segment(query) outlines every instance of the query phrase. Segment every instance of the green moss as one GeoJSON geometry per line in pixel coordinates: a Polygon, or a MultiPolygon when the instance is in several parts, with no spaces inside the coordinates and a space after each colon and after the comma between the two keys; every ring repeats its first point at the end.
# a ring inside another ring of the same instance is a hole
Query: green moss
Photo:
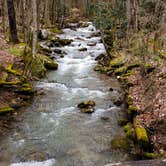
{"type": "Polygon", "coordinates": [[[134,134],[134,130],[131,123],[127,123],[124,127],[124,132],[125,132],[127,137],[132,138],[133,138],[134,134]]]}
{"type": "Polygon", "coordinates": [[[132,104],[133,105],[129,105],[128,110],[128,114],[133,115],[134,115],[138,114],[140,110],[139,109],[139,108],[135,106],[132,104]]]}
{"type": "Polygon", "coordinates": [[[64,32],[62,30],[57,28],[56,26],[55,28],[51,28],[50,31],[50,32],[58,34],[62,34],[64,32]]]}
{"type": "Polygon", "coordinates": [[[94,71],[100,71],[102,73],[107,73],[113,71],[113,68],[112,67],[108,67],[104,66],[98,64],[98,66],[97,64],[94,68],[94,71]]]}
{"type": "Polygon", "coordinates": [[[21,74],[21,72],[17,70],[11,68],[14,66],[12,64],[8,64],[7,69],[6,67],[6,71],[12,74],[20,76],[21,74]]]}
{"type": "Polygon", "coordinates": [[[111,67],[116,68],[123,66],[126,62],[124,59],[120,58],[115,58],[115,59],[110,61],[110,65],[111,67]]]}
{"type": "Polygon", "coordinates": [[[4,81],[0,81],[0,85],[6,87],[6,86],[10,86],[21,85],[22,82],[20,81],[14,81],[10,82],[4,81]]]}
{"type": "Polygon", "coordinates": [[[133,105],[133,100],[131,95],[128,95],[127,98],[127,104],[129,105],[133,105]]]}
{"type": "Polygon", "coordinates": [[[126,73],[127,71],[127,67],[125,66],[123,66],[115,70],[115,74],[117,75],[121,75],[126,73]]]}
{"type": "Polygon", "coordinates": [[[10,112],[15,110],[13,108],[8,106],[3,106],[5,107],[0,107],[0,114],[10,112]]]}
{"type": "Polygon", "coordinates": [[[149,73],[155,70],[155,67],[150,64],[145,64],[144,67],[147,72],[148,73],[149,73]]]}
{"type": "Polygon", "coordinates": [[[27,55],[29,56],[26,56],[25,60],[27,71],[28,69],[31,73],[33,77],[35,77],[40,78],[45,76],[47,70],[46,69],[43,63],[40,58],[41,57],[36,56],[35,60],[34,61],[31,55],[27,55]]]}
{"type": "Polygon", "coordinates": [[[128,65],[127,69],[129,70],[133,70],[131,69],[136,68],[140,66],[140,64],[131,64],[129,65],[128,65]]]}
{"type": "Polygon", "coordinates": [[[115,149],[120,149],[129,150],[130,148],[130,143],[128,139],[126,138],[114,138],[111,142],[112,148],[115,149]]]}
{"type": "Polygon", "coordinates": [[[158,154],[155,152],[152,153],[146,152],[142,155],[146,158],[149,159],[157,159],[158,158],[158,154]]]}
{"type": "Polygon", "coordinates": [[[13,45],[13,46],[8,49],[10,50],[8,50],[10,54],[20,57],[20,56],[24,56],[26,54],[30,54],[31,52],[31,50],[29,46],[28,46],[24,43],[18,43],[20,44],[13,45]]]}
{"type": "Polygon", "coordinates": [[[136,117],[134,120],[134,125],[136,136],[138,143],[142,143],[147,144],[149,143],[149,139],[145,128],[137,122],[136,117]]]}
{"type": "Polygon", "coordinates": [[[37,59],[38,57],[46,69],[53,70],[54,70],[58,69],[58,65],[55,60],[50,59],[49,57],[41,54],[37,54],[36,57],[37,55],[37,59]]]}

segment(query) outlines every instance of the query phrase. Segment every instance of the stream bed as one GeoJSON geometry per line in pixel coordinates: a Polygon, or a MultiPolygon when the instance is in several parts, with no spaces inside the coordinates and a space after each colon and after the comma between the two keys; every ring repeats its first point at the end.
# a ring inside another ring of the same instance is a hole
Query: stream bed
{"type": "Polygon", "coordinates": [[[125,161],[128,156],[123,152],[111,149],[111,140],[114,136],[123,134],[123,129],[117,125],[117,120],[122,116],[123,106],[118,107],[113,104],[112,99],[117,95],[121,95],[121,89],[117,80],[96,72],[93,69],[96,64],[95,58],[102,53],[105,53],[105,49],[100,37],[92,37],[97,31],[93,25],[89,22],[89,26],[84,28],[77,28],[76,30],[64,29],[64,34],[59,35],[60,38],[72,39],[73,41],[70,45],[53,49],[61,49],[64,53],[64,57],[60,57],[56,59],[59,65],[59,69],[56,71],[52,71],[48,72],[46,77],[35,84],[36,88],[44,91],[44,94],[35,97],[33,102],[20,116],[16,126],[11,133],[7,135],[5,139],[0,140],[0,145],[1,159],[5,162],[12,166],[103,166],[108,163],[123,161],[125,161]],[[92,100],[96,102],[95,112],[91,114],[87,114],[81,113],[77,106],[79,103],[88,100],[92,100]],[[80,48],[87,48],[87,51],[79,51],[80,48]],[[110,88],[115,90],[111,91],[110,92],[110,88]]]}

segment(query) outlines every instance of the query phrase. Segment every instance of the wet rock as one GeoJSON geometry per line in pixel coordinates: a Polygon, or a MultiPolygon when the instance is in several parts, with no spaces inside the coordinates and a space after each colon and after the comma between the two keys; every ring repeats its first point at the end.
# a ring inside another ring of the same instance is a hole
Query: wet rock
{"type": "Polygon", "coordinates": [[[45,29],[41,29],[43,30],[39,30],[38,33],[38,39],[42,40],[46,40],[48,38],[49,32],[45,29]]]}
{"type": "Polygon", "coordinates": [[[79,51],[83,51],[81,52],[86,51],[87,51],[87,48],[80,48],[79,51]]]}
{"type": "Polygon", "coordinates": [[[54,49],[54,51],[53,49],[54,53],[58,54],[62,54],[62,50],[58,49],[54,49]]]}
{"type": "Polygon", "coordinates": [[[94,59],[97,61],[98,61],[102,59],[106,56],[105,54],[101,54],[94,59]]]}
{"type": "Polygon", "coordinates": [[[123,96],[122,94],[118,94],[112,97],[112,102],[117,106],[118,106],[122,105],[123,101],[124,101],[123,96]]]}
{"type": "Polygon", "coordinates": [[[110,119],[110,118],[106,116],[103,116],[102,115],[101,120],[105,121],[109,121],[110,119]]]}
{"type": "Polygon", "coordinates": [[[52,39],[49,41],[48,41],[45,43],[47,47],[61,47],[71,44],[71,42],[74,40],[66,39],[62,39],[58,37],[57,37],[53,39],[52,39]]]}
{"type": "Polygon", "coordinates": [[[94,108],[96,104],[95,103],[94,101],[90,100],[89,101],[83,102],[77,105],[79,106],[76,107],[80,108],[80,111],[84,113],[92,113],[96,110],[94,108]]]}
{"type": "Polygon", "coordinates": [[[123,149],[128,151],[129,149],[130,151],[130,143],[128,139],[124,137],[116,137],[118,138],[114,138],[111,142],[111,145],[113,149],[123,149]]]}
{"type": "Polygon", "coordinates": [[[96,46],[97,43],[96,42],[92,42],[87,44],[89,46],[96,46]]]}

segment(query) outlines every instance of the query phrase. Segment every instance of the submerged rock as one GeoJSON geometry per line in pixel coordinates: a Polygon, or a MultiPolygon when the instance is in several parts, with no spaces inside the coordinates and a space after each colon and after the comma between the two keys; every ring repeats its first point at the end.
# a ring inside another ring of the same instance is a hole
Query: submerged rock
{"type": "Polygon", "coordinates": [[[79,51],[87,51],[87,48],[80,48],[79,51]]]}
{"type": "Polygon", "coordinates": [[[77,105],[79,106],[76,107],[80,108],[80,111],[84,113],[92,113],[96,110],[94,108],[96,104],[95,103],[94,101],[90,100],[89,101],[83,102],[77,105]]]}
{"type": "Polygon", "coordinates": [[[117,137],[119,138],[114,138],[111,142],[112,148],[115,149],[123,149],[128,151],[129,149],[130,151],[130,143],[128,139],[124,137],[119,137],[121,138],[117,137]]]}

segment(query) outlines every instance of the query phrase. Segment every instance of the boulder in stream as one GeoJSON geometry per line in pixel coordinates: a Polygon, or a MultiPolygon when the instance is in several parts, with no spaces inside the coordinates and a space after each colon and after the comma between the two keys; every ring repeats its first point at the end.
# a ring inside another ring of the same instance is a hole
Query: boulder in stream
{"type": "Polygon", "coordinates": [[[77,107],[81,109],[79,110],[84,113],[92,113],[96,110],[94,108],[96,104],[95,103],[94,101],[90,100],[89,101],[81,102],[80,105],[79,103],[77,107]]]}
{"type": "Polygon", "coordinates": [[[87,51],[87,48],[85,47],[86,48],[82,47],[84,48],[80,48],[79,51],[87,51]]]}

